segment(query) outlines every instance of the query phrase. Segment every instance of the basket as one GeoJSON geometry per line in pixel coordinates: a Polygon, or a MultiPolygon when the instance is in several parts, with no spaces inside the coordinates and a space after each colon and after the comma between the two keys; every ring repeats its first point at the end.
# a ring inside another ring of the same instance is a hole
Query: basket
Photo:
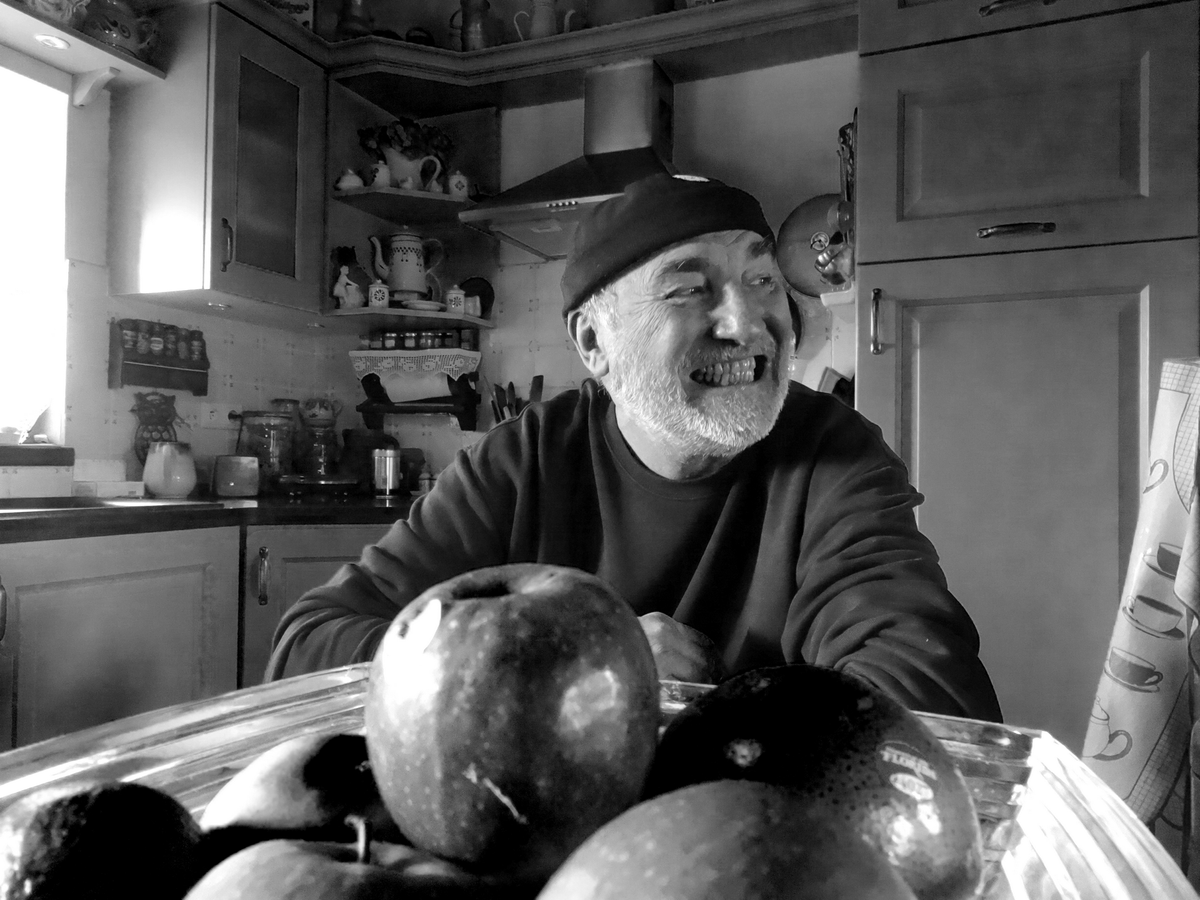
{"type": "Polygon", "coordinates": [[[360,381],[368,374],[376,374],[391,400],[398,403],[450,395],[445,376],[456,379],[477,369],[481,356],[480,352],[451,348],[439,348],[424,350],[351,351],[350,355],[355,374],[360,381]]]}

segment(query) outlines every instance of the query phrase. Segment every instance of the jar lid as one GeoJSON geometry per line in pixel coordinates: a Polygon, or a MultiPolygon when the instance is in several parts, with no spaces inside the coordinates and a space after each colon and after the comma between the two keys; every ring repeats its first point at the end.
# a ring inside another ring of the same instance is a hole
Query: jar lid
{"type": "Polygon", "coordinates": [[[392,458],[400,456],[400,451],[395,448],[378,448],[373,450],[373,456],[380,458],[392,458]]]}

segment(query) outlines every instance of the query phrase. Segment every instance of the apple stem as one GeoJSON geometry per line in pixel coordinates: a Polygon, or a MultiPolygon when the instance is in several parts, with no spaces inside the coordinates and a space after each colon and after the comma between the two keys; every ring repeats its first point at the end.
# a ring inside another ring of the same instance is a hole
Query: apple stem
{"type": "Polygon", "coordinates": [[[357,862],[363,864],[370,864],[370,855],[371,823],[363,816],[354,814],[346,817],[346,823],[356,830],[356,844],[357,862]]]}

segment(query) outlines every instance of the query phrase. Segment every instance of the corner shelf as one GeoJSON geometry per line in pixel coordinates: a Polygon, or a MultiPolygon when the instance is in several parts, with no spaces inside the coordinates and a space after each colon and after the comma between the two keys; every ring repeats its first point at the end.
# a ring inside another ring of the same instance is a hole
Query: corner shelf
{"type": "Polygon", "coordinates": [[[433,223],[458,224],[458,211],[474,206],[471,201],[452,198],[445,194],[391,187],[365,187],[333,191],[332,198],[397,225],[417,225],[433,223]]]}
{"type": "Polygon", "coordinates": [[[485,329],[491,329],[495,327],[491,321],[477,317],[440,311],[427,311],[398,308],[363,308],[337,310],[326,313],[330,317],[359,320],[366,328],[383,329],[399,326],[459,328],[469,326],[485,329]]]}

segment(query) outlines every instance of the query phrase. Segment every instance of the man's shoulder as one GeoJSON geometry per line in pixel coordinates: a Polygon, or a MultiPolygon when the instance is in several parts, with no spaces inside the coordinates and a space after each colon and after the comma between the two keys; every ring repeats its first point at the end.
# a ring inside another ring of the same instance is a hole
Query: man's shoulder
{"type": "Polygon", "coordinates": [[[796,448],[806,446],[819,455],[822,450],[845,449],[857,447],[865,451],[878,452],[894,462],[900,461],[887,444],[879,427],[842,400],[828,393],[819,392],[793,381],[771,437],[785,446],[796,448]]]}
{"type": "Polygon", "coordinates": [[[501,421],[469,449],[475,454],[484,454],[512,452],[524,453],[544,444],[546,440],[562,441],[586,435],[603,399],[596,385],[589,380],[580,388],[564,390],[545,400],[528,404],[519,415],[501,421]]]}

